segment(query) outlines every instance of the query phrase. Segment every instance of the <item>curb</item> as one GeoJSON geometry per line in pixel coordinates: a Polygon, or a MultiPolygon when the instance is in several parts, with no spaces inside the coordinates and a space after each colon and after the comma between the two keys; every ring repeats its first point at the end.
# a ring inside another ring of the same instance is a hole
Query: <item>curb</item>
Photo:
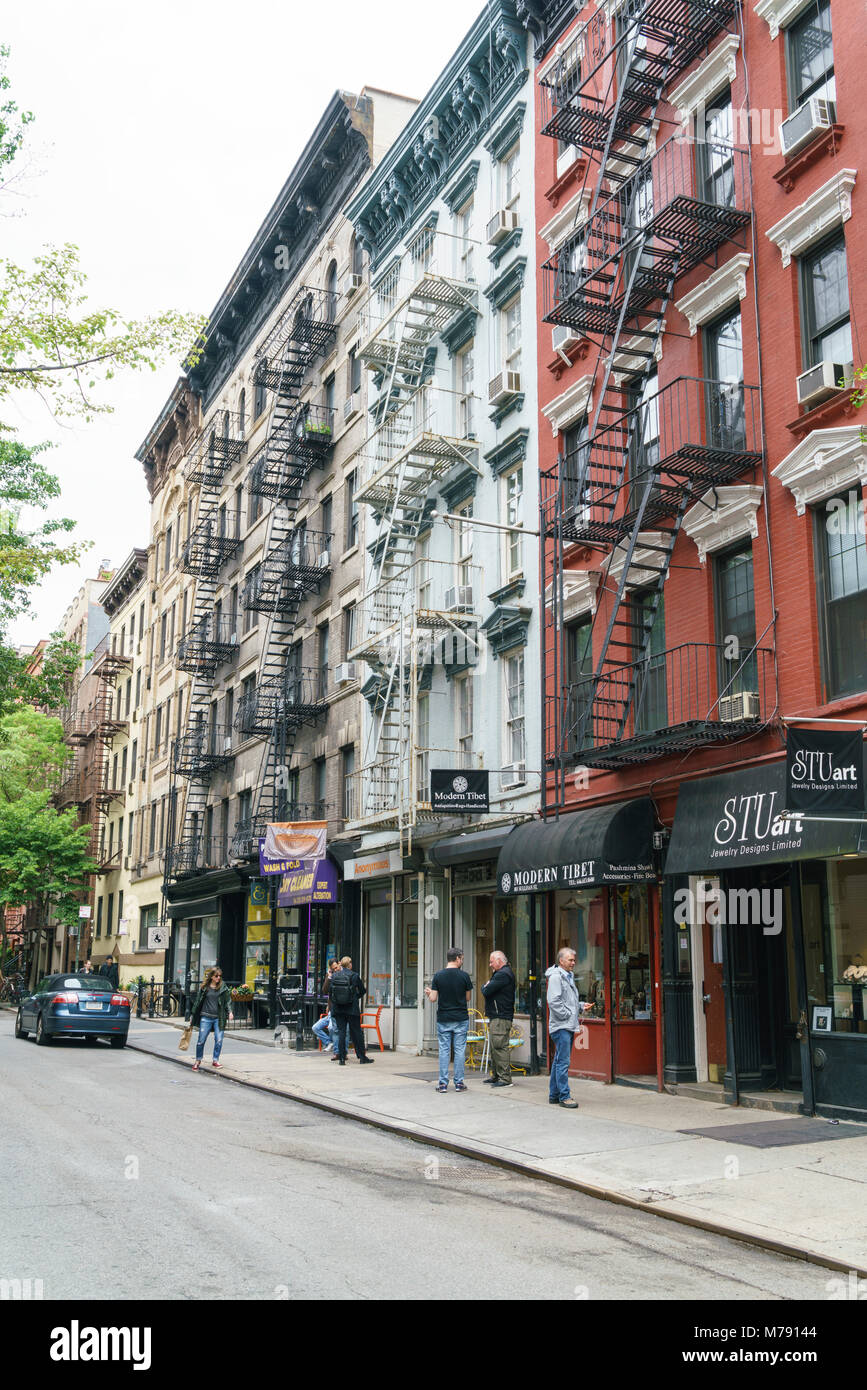
{"type": "MultiPolygon", "coordinates": [[[[441,1135],[407,1127],[406,1123],[357,1110],[351,1107],[296,1091],[230,1075],[221,1070],[212,1074],[217,1078],[320,1110],[326,1113],[509,1171],[519,1176],[540,1181],[663,1219],[841,1273],[867,1274],[867,1266],[841,1260],[779,1240],[747,1232],[723,1223],[652,1205],[612,1189],[583,1180],[555,1174],[534,1165],[487,1152],[463,1141],[445,1139],[441,1135]]],[[[184,1067],[186,1060],[153,1051],[139,1044],[128,1042],[127,1048],[184,1067]]]]}

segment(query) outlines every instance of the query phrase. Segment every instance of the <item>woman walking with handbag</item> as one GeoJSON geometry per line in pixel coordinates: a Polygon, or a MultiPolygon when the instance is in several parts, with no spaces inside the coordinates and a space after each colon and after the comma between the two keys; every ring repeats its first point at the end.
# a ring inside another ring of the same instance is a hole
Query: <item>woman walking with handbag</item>
{"type": "Polygon", "coordinates": [[[192,1009],[191,1025],[200,1027],[196,1045],[196,1058],[192,1070],[199,1070],[203,1059],[206,1041],[210,1032],[214,1035],[212,1068],[220,1069],[223,1064],[219,1061],[227,1021],[233,1019],[230,1005],[231,991],[224,981],[221,968],[213,967],[207,973],[192,1009]]]}

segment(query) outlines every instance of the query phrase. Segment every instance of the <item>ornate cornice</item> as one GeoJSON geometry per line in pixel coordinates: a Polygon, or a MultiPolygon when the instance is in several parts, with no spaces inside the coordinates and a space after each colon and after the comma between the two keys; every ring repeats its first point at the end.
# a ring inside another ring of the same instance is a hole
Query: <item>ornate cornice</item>
{"type": "Polygon", "coordinates": [[[728,34],[690,74],[669,92],[668,99],[679,113],[682,123],[692,117],[696,112],[735,80],[740,39],[737,35],[728,34]]]}
{"type": "Polygon", "coordinates": [[[757,16],[768,23],[771,40],[776,39],[782,29],[792,22],[809,4],[811,0],[757,0],[754,9],[757,16]]]}
{"type": "Polygon", "coordinates": [[[526,35],[517,18],[512,0],[491,0],[392,146],[359,193],[351,199],[346,210],[372,263],[376,267],[401,236],[421,218],[436,196],[453,181],[449,194],[459,184],[461,161],[489,135],[506,129],[512,113],[504,119],[504,112],[528,78],[526,35]]]}
{"type": "Polygon", "coordinates": [[[467,465],[459,469],[447,481],[443,481],[440,485],[440,493],[444,500],[448,511],[452,511],[475,495],[479,475],[476,469],[467,465]]]}
{"type": "Polygon", "coordinates": [[[478,317],[478,310],[468,307],[454,318],[443,331],[440,336],[447,349],[450,358],[455,356],[470,340],[474,336],[476,324],[478,317]]]}
{"type": "Polygon", "coordinates": [[[517,294],[523,286],[526,271],[527,257],[517,257],[508,265],[506,269],[487,286],[484,291],[485,296],[495,309],[499,309],[517,294]]]}
{"type": "Polygon", "coordinates": [[[710,488],[698,502],[684,514],[683,529],[697,546],[700,563],[705,564],[707,555],[747,537],[754,539],[758,536],[758,509],[762,502],[763,490],[760,486],[741,485],[710,488]]]}
{"type": "Polygon", "coordinates": [[[796,445],[784,459],[772,470],[773,475],[793,493],[797,514],[803,515],[807,506],[830,497],[856,483],[862,486],[867,479],[867,448],[860,425],[814,430],[796,445]]]}
{"type": "Polygon", "coordinates": [[[851,196],[856,180],[856,169],[841,169],[802,203],[765,233],[781,251],[783,267],[789,266],[791,259],[819,240],[835,226],[843,223],[851,217],[851,196]]]}
{"type": "Polygon", "coordinates": [[[499,161],[506,155],[518,139],[523,127],[526,110],[526,102],[517,102],[511,109],[505,118],[485,143],[485,147],[495,160],[499,161]]]}
{"type": "Polygon", "coordinates": [[[746,274],[752,257],[747,253],[739,253],[734,256],[720,269],[709,276],[700,284],[675,303],[675,307],[688,319],[690,335],[695,337],[698,327],[714,318],[732,303],[746,297],[746,274]]]}
{"type": "Polygon", "coordinates": [[[530,430],[525,427],[514,431],[504,440],[486,453],[484,457],[495,476],[499,476],[513,466],[526,458],[530,430]]]}
{"type": "Polygon", "coordinates": [[[448,189],[443,192],[443,200],[453,216],[468,200],[475,190],[477,183],[480,166],[480,161],[475,160],[469,162],[448,189]]]}
{"type": "Polygon", "coordinates": [[[495,659],[505,651],[527,644],[529,627],[533,612],[532,608],[502,605],[495,608],[491,615],[481,625],[481,631],[485,633],[492,653],[495,659]]]}
{"type": "Polygon", "coordinates": [[[541,412],[551,425],[554,437],[562,430],[587,415],[591,404],[593,378],[588,374],[577,380],[558,396],[541,408],[541,412]]]}

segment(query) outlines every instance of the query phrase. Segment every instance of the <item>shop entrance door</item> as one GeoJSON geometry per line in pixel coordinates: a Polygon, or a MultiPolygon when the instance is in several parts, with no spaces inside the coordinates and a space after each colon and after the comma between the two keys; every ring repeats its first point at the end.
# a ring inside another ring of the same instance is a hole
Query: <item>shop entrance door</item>
{"type": "Polygon", "coordinates": [[[611,955],[610,974],[613,1057],[614,1076],[656,1083],[656,1020],[654,1016],[652,895],[657,891],[655,885],[631,884],[609,889],[611,921],[610,938],[611,955]]]}
{"type": "Polygon", "coordinates": [[[491,977],[489,958],[494,948],[494,902],[491,896],[478,896],[474,898],[475,914],[475,943],[473,967],[474,1001],[472,1005],[484,1015],[485,1001],[480,989],[491,977]]]}
{"type": "Polygon", "coordinates": [[[726,1031],[723,950],[723,926],[720,920],[708,921],[708,916],[717,917],[715,912],[708,913],[707,903],[719,892],[719,879],[693,879],[689,880],[693,903],[697,904],[696,919],[692,926],[693,976],[696,1005],[696,1067],[698,1080],[723,1084],[726,1066],[726,1031]]]}

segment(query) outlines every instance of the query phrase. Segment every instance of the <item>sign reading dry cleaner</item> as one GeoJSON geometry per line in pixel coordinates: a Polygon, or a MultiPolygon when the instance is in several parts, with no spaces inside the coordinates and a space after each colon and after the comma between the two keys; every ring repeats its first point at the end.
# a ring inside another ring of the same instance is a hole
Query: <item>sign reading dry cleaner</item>
{"type": "Polygon", "coordinates": [[[863,816],[865,808],[863,745],[861,733],[791,728],[787,732],[787,753],[786,810],[799,812],[863,816]]]}
{"type": "Polygon", "coordinates": [[[487,770],[431,770],[431,810],[445,813],[468,814],[483,813],[489,811],[489,774],[487,770]]]}

